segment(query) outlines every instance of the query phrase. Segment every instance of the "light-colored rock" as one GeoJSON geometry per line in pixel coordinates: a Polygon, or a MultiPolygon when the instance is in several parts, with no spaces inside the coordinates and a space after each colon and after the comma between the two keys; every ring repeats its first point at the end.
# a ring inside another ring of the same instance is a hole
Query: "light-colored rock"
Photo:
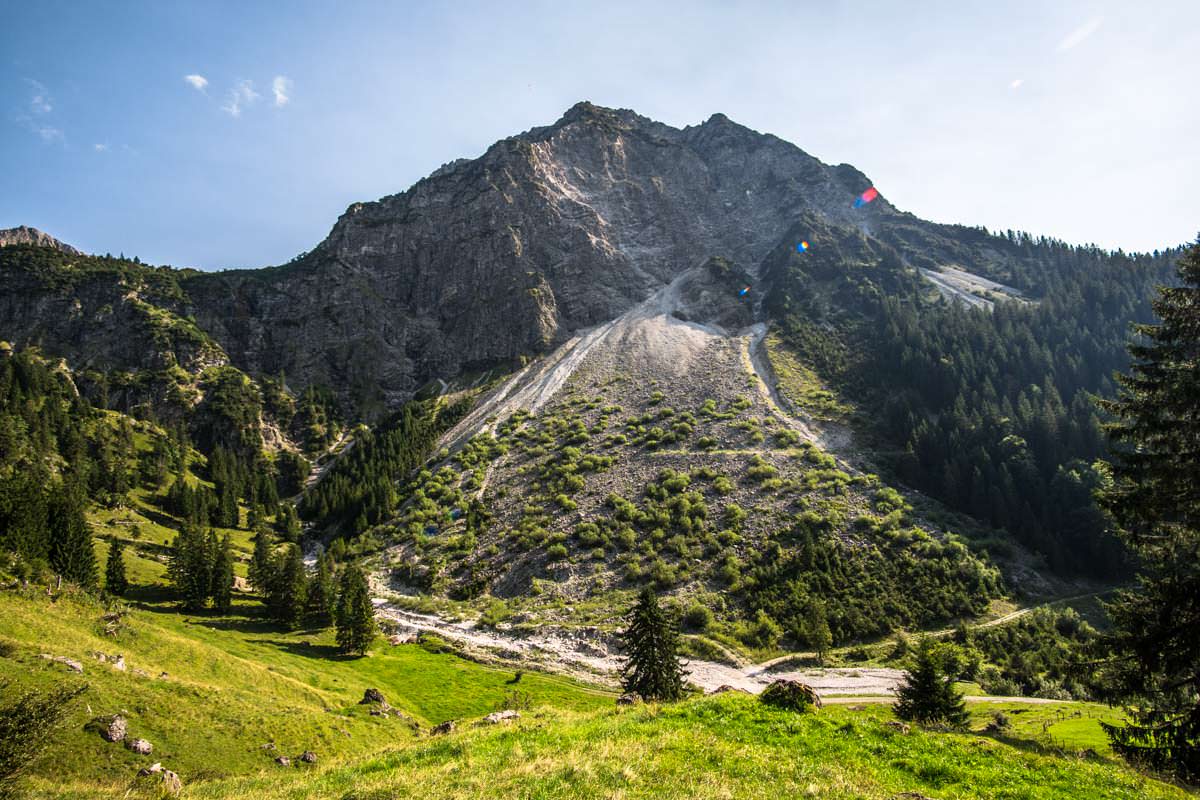
{"type": "Polygon", "coordinates": [[[149,741],[139,738],[126,740],[126,747],[130,750],[141,755],[149,755],[153,750],[153,746],[149,741]]]}
{"type": "Polygon", "coordinates": [[[170,770],[164,769],[161,774],[162,791],[171,795],[178,795],[182,790],[182,782],[178,774],[170,770]]]}
{"type": "Polygon", "coordinates": [[[516,710],[507,709],[493,712],[482,718],[482,722],[486,724],[497,724],[521,718],[520,715],[516,710]]]}
{"type": "Polygon", "coordinates": [[[110,742],[119,742],[125,739],[127,731],[127,721],[123,716],[119,715],[99,719],[101,737],[110,742]]]}

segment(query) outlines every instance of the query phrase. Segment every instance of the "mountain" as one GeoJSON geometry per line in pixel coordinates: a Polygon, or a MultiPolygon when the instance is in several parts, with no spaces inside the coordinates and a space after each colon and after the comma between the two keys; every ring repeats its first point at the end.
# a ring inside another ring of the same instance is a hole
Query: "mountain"
{"type": "Polygon", "coordinates": [[[1132,256],[1033,237],[923,221],[878,198],[856,203],[872,182],[850,165],[827,166],[793,145],[717,116],[680,130],[634,114],[580,103],[552,125],[503,139],[478,158],[448,163],[401,194],[351,206],[317,247],[282,266],[210,274],[20,243],[0,249],[0,339],[64,359],[79,392],[96,405],[169,425],[206,455],[225,518],[236,523],[238,498],[253,508],[267,493],[293,494],[317,459],[298,504],[312,540],[370,560],[380,593],[422,594],[470,604],[496,598],[538,618],[600,622],[642,582],[715,611],[725,633],[748,646],[805,645],[825,623],[839,642],[976,614],[1004,592],[1047,592],[1061,579],[1120,576],[1124,558],[1091,500],[1104,444],[1091,396],[1111,391],[1129,322],[1148,319],[1150,287],[1168,279],[1174,251],[1132,256]]]}
{"type": "Polygon", "coordinates": [[[79,255],[80,251],[35,228],[24,226],[8,229],[0,229],[0,247],[17,244],[25,244],[43,247],[51,247],[72,255],[79,255]]]}

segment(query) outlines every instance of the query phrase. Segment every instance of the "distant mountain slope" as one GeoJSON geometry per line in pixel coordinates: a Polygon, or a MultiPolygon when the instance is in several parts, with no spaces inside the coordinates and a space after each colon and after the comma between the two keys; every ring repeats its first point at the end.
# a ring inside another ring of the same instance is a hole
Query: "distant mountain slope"
{"type": "Polygon", "coordinates": [[[80,251],[35,228],[24,226],[20,226],[9,229],[0,229],[0,247],[15,244],[27,244],[45,247],[52,247],[70,254],[80,254],[80,251]]]}

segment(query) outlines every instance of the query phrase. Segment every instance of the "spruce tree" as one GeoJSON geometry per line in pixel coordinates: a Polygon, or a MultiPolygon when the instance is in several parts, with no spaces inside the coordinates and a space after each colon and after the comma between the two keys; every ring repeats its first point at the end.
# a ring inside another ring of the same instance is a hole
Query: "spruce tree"
{"type": "Polygon", "coordinates": [[[1116,419],[1107,429],[1114,444],[1111,484],[1102,497],[1118,526],[1121,537],[1138,558],[1137,588],[1120,592],[1107,610],[1114,626],[1105,641],[1111,654],[1100,667],[1098,683],[1109,700],[1130,703],[1125,725],[1104,725],[1115,750],[1133,761],[1174,773],[1184,781],[1200,782],[1200,611],[1200,432],[1200,238],[1178,261],[1179,286],[1161,289],[1152,307],[1161,322],[1134,328],[1140,340],[1128,348],[1134,361],[1129,375],[1120,376],[1120,397],[1103,405],[1116,419]]]}
{"type": "Polygon", "coordinates": [[[114,538],[111,542],[106,562],[104,590],[107,594],[115,596],[123,596],[128,590],[129,585],[126,575],[126,567],[124,557],[124,541],[114,538]]]}
{"type": "Polygon", "coordinates": [[[334,590],[331,566],[327,556],[323,555],[318,559],[316,571],[309,584],[307,600],[307,617],[318,625],[325,626],[330,623],[335,603],[334,590]]]}
{"type": "Polygon", "coordinates": [[[957,649],[952,645],[937,642],[927,636],[919,641],[913,663],[905,674],[903,682],[897,691],[897,701],[893,708],[899,718],[926,724],[944,724],[953,728],[963,728],[967,724],[968,716],[962,695],[954,686],[955,669],[957,649]]]}
{"type": "Polygon", "coordinates": [[[233,555],[230,538],[227,533],[219,543],[211,547],[211,554],[213,558],[211,569],[211,587],[210,592],[215,610],[223,614],[228,613],[232,605],[232,593],[234,582],[233,555]]]}
{"type": "Polygon", "coordinates": [[[207,539],[201,529],[189,523],[185,523],[181,527],[173,546],[169,566],[169,575],[184,607],[192,611],[203,610],[211,593],[212,578],[211,574],[212,560],[208,552],[207,539]]]}
{"type": "Polygon", "coordinates": [[[307,589],[307,578],[300,550],[296,544],[288,544],[278,558],[275,568],[275,576],[271,583],[270,611],[274,619],[289,629],[296,629],[300,627],[304,615],[307,589]]]}
{"type": "Polygon", "coordinates": [[[271,534],[264,528],[259,528],[254,538],[254,548],[251,562],[248,569],[248,578],[255,589],[265,599],[269,596],[273,564],[271,534]]]}
{"type": "Polygon", "coordinates": [[[677,656],[678,636],[675,620],[662,609],[653,590],[648,587],[642,590],[629,618],[629,625],[622,637],[628,655],[626,663],[622,668],[622,683],[626,692],[635,693],[647,700],[673,701],[682,697],[684,689],[684,669],[677,656]]]}
{"type": "Polygon", "coordinates": [[[376,625],[367,580],[358,565],[350,565],[343,571],[336,613],[336,639],[340,650],[344,653],[365,654],[376,635],[376,625]]]}
{"type": "Polygon", "coordinates": [[[86,589],[95,589],[97,581],[97,569],[91,536],[84,514],[84,498],[78,487],[64,486],[54,492],[48,505],[49,539],[49,559],[51,567],[62,577],[86,589]]]}

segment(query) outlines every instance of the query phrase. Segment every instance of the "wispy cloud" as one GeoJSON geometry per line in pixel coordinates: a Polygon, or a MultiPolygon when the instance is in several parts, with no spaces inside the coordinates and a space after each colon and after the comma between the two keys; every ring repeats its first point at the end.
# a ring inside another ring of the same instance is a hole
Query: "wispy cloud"
{"type": "Polygon", "coordinates": [[[276,107],[281,107],[287,104],[290,100],[290,94],[293,83],[290,79],[285,76],[280,75],[275,77],[272,84],[272,88],[274,96],[274,102],[276,107]]]}
{"type": "Polygon", "coordinates": [[[1087,39],[1092,35],[1100,28],[1104,21],[1102,17],[1094,17],[1072,31],[1058,43],[1057,51],[1062,52],[1072,49],[1087,39]]]}
{"type": "Polygon", "coordinates": [[[253,82],[249,80],[241,80],[230,90],[226,104],[222,106],[222,110],[234,117],[239,117],[244,109],[254,104],[261,96],[253,89],[253,82]]]}
{"type": "Polygon", "coordinates": [[[38,114],[43,114],[51,112],[53,108],[52,104],[52,100],[45,86],[36,80],[30,79],[26,79],[32,90],[32,95],[30,101],[30,107],[33,113],[38,114]]]}
{"type": "Polygon", "coordinates": [[[101,153],[109,151],[109,146],[104,143],[97,143],[93,145],[94,151],[101,153]]]}
{"type": "Polygon", "coordinates": [[[205,92],[208,85],[208,80],[203,76],[199,74],[188,74],[183,77],[183,80],[198,91],[205,92]]]}
{"type": "Polygon", "coordinates": [[[1023,84],[1025,80],[1018,78],[1010,82],[1009,88],[1013,90],[1019,89],[1023,84]]]}

